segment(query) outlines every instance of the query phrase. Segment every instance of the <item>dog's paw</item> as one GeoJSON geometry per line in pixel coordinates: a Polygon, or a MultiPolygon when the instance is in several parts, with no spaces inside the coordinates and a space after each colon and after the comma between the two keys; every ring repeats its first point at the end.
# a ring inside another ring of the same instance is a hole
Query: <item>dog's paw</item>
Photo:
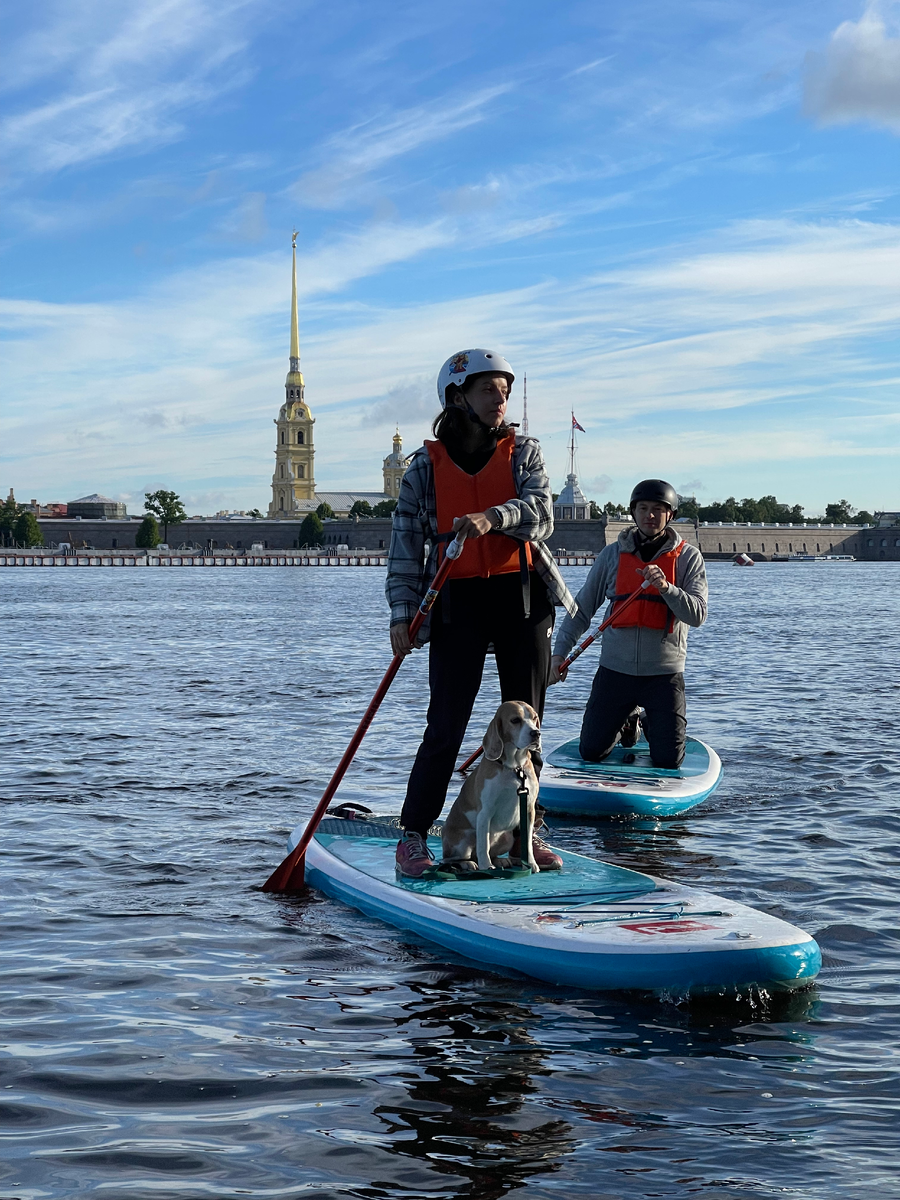
{"type": "Polygon", "coordinates": [[[508,857],[497,857],[494,861],[495,868],[504,870],[512,868],[512,860],[508,857]]]}
{"type": "Polygon", "coordinates": [[[457,870],[461,872],[471,872],[479,870],[477,863],[471,860],[462,860],[457,865],[457,870]]]}

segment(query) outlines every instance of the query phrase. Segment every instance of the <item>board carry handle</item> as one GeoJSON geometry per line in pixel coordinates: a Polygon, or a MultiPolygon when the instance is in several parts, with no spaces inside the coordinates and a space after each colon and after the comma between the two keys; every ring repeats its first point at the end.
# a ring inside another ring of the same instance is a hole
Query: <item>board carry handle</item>
{"type": "MultiPolygon", "coordinates": [[[[297,845],[274,871],[262,887],[263,892],[293,893],[303,890],[305,877],[305,853],[315,833],[403,661],[405,655],[395,654],[367,709],[297,845]]],[[[447,544],[444,558],[434,577],[428,590],[409,626],[409,637],[412,644],[424,621],[433,607],[438,595],[463,547],[464,542],[458,536],[447,544]]]]}
{"type": "MultiPolygon", "coordinates": [[[[640,596],[643,591],[652,585],[645,579],[641,584],[631,595],[627,597],[617,609],[598,626],[596,630],[574,649],[563,661],[560,665],[560,670],[568,669],[576,660],[629,605],[640,596]]],[[[483,752],[483,746],[474,751],[456,771],[463,776],[477,760],[483,752]]]]}

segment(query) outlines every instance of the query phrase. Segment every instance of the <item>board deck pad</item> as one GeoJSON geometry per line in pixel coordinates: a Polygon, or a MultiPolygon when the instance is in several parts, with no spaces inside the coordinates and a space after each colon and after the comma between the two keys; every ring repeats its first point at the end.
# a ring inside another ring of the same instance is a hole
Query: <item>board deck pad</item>
{"type": "Polygon", "coordinates": [[[709,768],[709,756],[704,746],[693,738],[686,739],[684,763],[677,769],[658,768],[653,765],[649,752],[649,745],[643,737],[631,749],[616,745],[610,754],[601,762],[591,762],[583,759],[579,752],[579,739],[575,738],[554,750],[546,759],[548,764],[559,769],[574,770],[588,774],[607,775],[614,772],[623,776],[639,778],[660,776],[671,778],[688,778],[704,774],[709,768]],[[625,755],[635,755],[635,762],[631,764],[624,762],[625,755]]]}
{"type": "MultiPolygon", "coordinates": [[[[656,890],[654,879],[635,871],[560,851],[564,865],[562,871],[545,871],[524,877],[463,880],[457,879],[413,879],[397,878],[395,868],[396,838],[335,834],[330,832],[317,831],[316,840],[333,855],[357,870],[380,881],[409,891],[434,897],[489,903],[541,904],[550,900],[602,898],[617,899],[634,897],[656,890]]],[[[428,845],[439,861],[442,851],[440,838],[428,838],[428,845]]]]}

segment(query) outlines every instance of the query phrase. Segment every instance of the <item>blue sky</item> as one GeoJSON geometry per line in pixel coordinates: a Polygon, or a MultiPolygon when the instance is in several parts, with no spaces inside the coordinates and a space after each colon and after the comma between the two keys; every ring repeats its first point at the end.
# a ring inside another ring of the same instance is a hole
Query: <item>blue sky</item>
{"type": "Polygon", "coordinates": [[[2,119],[3,406],[0,490],[63,502],[94,490],[125,499],[136,512],[150,487],[174,488],[196,512],[267,505],[288,346],[291,229],[298,228],[301,354],[315,426],[318,487],[380,488],[380,463],[398,421],[408,449],[421,443],[436,409],[435,372],[450,353],[473,344],[500,349],[520,372],[510,410],[517,420],[527,370],[531,431],[541,438],[556,487],[563,483],[570,407],[583,425],[578,468],[590,496],[621,500],[638,477],[660,475],[703,500],[772,493],[813,513],[842,496],[859,507],[900,509],[900,354],[896,332],[900,318],[900,4],[652,1],[283,4],[280,0],[40,0],[6,10],[2,119]]]}

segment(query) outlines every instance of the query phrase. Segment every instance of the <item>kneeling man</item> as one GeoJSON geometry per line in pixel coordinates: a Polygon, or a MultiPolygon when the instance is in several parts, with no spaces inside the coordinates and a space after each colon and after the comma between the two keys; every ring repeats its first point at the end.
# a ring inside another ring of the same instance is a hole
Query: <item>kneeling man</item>
{"type": "Polygon", "coordinates": [[[684,669],[689,626],[698,627],[706,620],[708,587],[701,551],[685,542],[671,524],[677,510],[677,494],[671,485],[661,480],[643,480],[632,491],[630,506],[634,525],[620,533],[616,542],[603,548],[576,598],[577,613],[562,620],[551,661],[551,684],[564,681],[560,666],[601,606],[609,600],[609,612],[622,611],[602,635],[600,662],[584,716],[580,744],[581,757],[589,761],[604,760],[621,738],[623,745],[634,745],[637,708],[645,709],[644,725],[654,766],[677,769],[684,757],[685,727],[684,669]],[[624,609],[623,604],[644,578],[652,586],[624,609]]]}

